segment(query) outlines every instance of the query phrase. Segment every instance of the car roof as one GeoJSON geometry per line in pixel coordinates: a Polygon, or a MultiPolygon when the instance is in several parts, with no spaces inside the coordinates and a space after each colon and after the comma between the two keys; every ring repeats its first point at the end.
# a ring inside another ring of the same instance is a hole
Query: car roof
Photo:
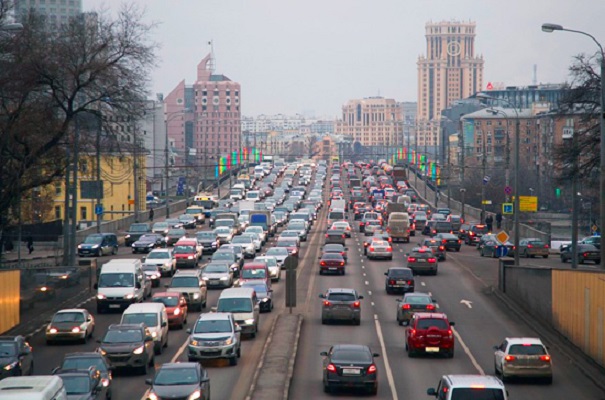
{"type": "Polygon", "coordinates": [[[325,292],[330,293],[349,293],[353,294],[357,292],[356,291],[355,289],[347,288],[330,288],[325,292]]]}
{"type": "Polygon", "coordinates": [[[391,267],[386,271],[399,270],[404,270],[412,272],[412,270],[410,268],[406,267],[391,267]]]}
{"type": "Polygon", "coordinates": [[[249,297],[254,293],[254,289],[250,288],[243,288],[239,287],[241,288],[234,288],[224,289],[220,295],[219,299],[222,298],[232,298],[249,297]]]}
{"type": "Polygon", "coordinates": [[[504,385],[501,380],[494,376],[486,375],[472,375],[445,375],[441,378],[449,382],[451,388],[460,387],[471,387],[484,386],[487,388],[493,388],[504,389],[504,385]]]}
{"type": "Polygon", "coordinates": [[[346,350],[361,351],[370,352],[370,348],[366,345],[354,344],[338,344],[333,346],[333,350],[346,350]]]}
{"type": "Polygon", "coordinates": [[[414,314],[417,318],[424,319],[447,319],[447,315],[445,313],[433,312],[415,312],[414,314]]]}
{"type": "Polygon", "coordinates": [[[62,313],[75,312],[87,312],[87,310],[86,309],[78,308],[74,308],[70,309],[63,309],[56,312],[56,314],[62,313]]]}
{"type": "Polygon", "coordinates": [[[542,341],[538,338],[524,337],[514,337],[510,338],[508,336],[505,340],[511,344],[528,344],[532,345],[535,344],[543,345],[542,341]]]}
{"type": "Polygon", "coordinates": [[[197,321],[208,320],[229,320],[231,315],[233,315],[231,313],[221,312],[212,312],[210,313],[206,313],[200,314],[197,320],[197,321]]]}
{"type": "Polygon", "coordinates": [[[178,297],[182,295],[181,292],[171,291],[167,291],[163,292],[154,292],[152,298],[163,297],[178,297]]]}
{"type": "Polygon", "coordinates": [[[193,276],[198,277],[199,275],[199,270],[177,270],[176,274],[173,276],[193,276]]]}

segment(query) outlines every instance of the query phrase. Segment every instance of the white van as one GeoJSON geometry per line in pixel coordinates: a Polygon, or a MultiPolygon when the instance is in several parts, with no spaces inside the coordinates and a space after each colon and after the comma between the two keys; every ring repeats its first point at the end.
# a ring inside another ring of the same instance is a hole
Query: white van
{"type": "Polygon", "coordinates": [[[264,167],[259,165],[254,168],[254,178],[258,179],[262,179],[265,176],[264,167]]]}
{"type": "Polygon", "coordinates": [[[260,192],[258,191],[248,191],[246,195],[246,200],[250,201],[259,202],[261,199],[260,192]]]}
{"type": "Polygon", "coordinates": [[[255,337],[258,331],[260,310],[256,293],[253,288],[232,288],[228,289],[224,289],[221,294],[216,308],[213,307],[213,311],[222,312],[231,312],[236,322],[241,328],[243,334],[249,333],[251,337],[255,337]]]}
{"type": "Polygon", "coordinates": [[[142,302],[145,296],[145,275],[143,269],[141,259],[115,259],[103,265],[97,281],[94,286],[97,291],[97,312],[101,313],[108,310],[113,309],[119,310],[127,308],[130,304],[142,302]]]}
{"type": "Polygon", "coordinates": [[[18,377],[9,377],[0,381],[0,399],[5,400],[67,400],[67,394],[62,379],[57,376],[20,376],[18,377]]]}
{"type": "Polygon", "coordinates": [[[164,303],[157,303],[143,303],[130,305],[124,312],[120,324],[135,324],[144,323],[149,329],[152,335],[154,342],[154,351],[156,355],[161,354],[163,348],[167,347],[168,343],[168,317],[164,303]]]}

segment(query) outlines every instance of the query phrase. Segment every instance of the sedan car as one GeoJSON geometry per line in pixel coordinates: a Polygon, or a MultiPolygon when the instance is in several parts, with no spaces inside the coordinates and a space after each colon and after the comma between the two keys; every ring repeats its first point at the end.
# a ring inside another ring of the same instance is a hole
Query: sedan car
{"type": "Polygon", "coordinates": [[[483,236],[481,242],[478,246],[479,252],[481,257],[488,257],[497,258],[502,256],[511,255],[508,251],[512,252],[513,245],[509,242],[502,244],[493,238],[489,238],[484,240],[483,236]]]}
{"type": "Polygon", "coordinates": [[[46,328],[46,344],[52,344],[59,341],[80,341],[84,343],[93,335],[95,324],[94,317],[85,309],[66,309],[57,311],[46,328]]]}
{"type": "Polygon", "coordinates": [[[432,238],[439,241],[440,241],[447,251],[453,250],[459,253],[462,241],[458,237],[457,235],[450,233],[438,233],[432,238]]]}
{"type": "Polygon", "coordinates": [[[33,349],[26,340],[24,336],[19,335],[17,336],[0,336],[0,379],[13,376],[33,375],[34,371],[34,360],[33,349]]]}
{"type": "Polygon", "coordinates": [[[551,356],[548,352],[546,347],[539,338],[525,338],[506,338],[500,345],[494,346],[494,369],[495,375],[501,377],[503,382],[505,382],[512,378],[543,378],[550,385],[553,379],[552,362],[551,356]]]}
{"type": "Polygon", "coordinates": [[[430,248],[424,247],[415,247],[411,252],[407,254],[407,267],[411,269],[415,274],[421,273],[425,273],[433,275],[437,275],[438,271],[438,264],[437,259],[430,248]]]}
{"type": "Polygon", "coordinates": [[[378,391],[377,369],[374,358],[379,356],[377,353],[373,353],[368,346],[353,344],[340,344],[332,346],[327,352],[321,352],[320,355],[324,357],[323,362],[323,384],[324,392],[331,393],[336,389],[342,387],[350,387],[364,389],[372,395],[376,395],[378,391]]]}
{"type": "Polygon", "coordinates": [[[210,400],[210,378],[205,368],[199,362],[178,362],[176,363],[166,363],[161,365],[156,372],[154,378],[145,380],[146,384],[151,385],[148,396],[149,399],[167,399],[171,398],[210,400]]]}
{"type": "Polygon", "coordinates": [[[234,275],[233,271],[230,267],[231,265],[229,261],[213,261],[206,265],[202,273],[202,279],[206,281],[208,288],[227,288],[233,286],[234,279],[234,275]]]}
{"type": "Polygon", "coordinates": [[[234,277],[239,277],[240,265],[236,255],[232,252],[216,251],[218,252],[214,253],[210,261],[211,263],[217,261],[221,261],[228,262],[232,271],[233,271],[234,277]]]}
{"type": "MultiPolygon", "coordinates": [[[[600,264],[601,260],[600,250],[596,246],[588,244],[577,244],[577,257],[578,263],[583,264],[587,261],[592,261],[596,264],[600,264]]],[[[565,263],[566,262],[571,260],[572,256],[572,249],[571,245],[561,246],[561,254],[560,252],[561,261],[565,263]]]]}
{"type": "Polygon", "coordinates": [[[197,222],[196,218],[192,215],[188,214],[183,214],[178,217],[178,219],[182,225],[183,228],[188,229],[194,229],[196,226],[197,222]]]}
{"type": "Polygon", "coordinates": [[[401,291],[404,293],[410,292],[414,292],[415,288],[415,281],[412,270],[410,268],[402,267],[391,267],[383,274],[386,276],[385,283],[385,289],[387,294],[392,294],[390,293],[401,291]]]}
{"type": "Polygon", "coordinates": [[[341,254],[345,261],[345,263],[347,262],[348,258],[347,254],[348,248],[344,246],[341,244],[325,244],[322,249],[322,253],[336,253],[341,254]]]}
{"type": "Polygon", "coordinates": [[[276,257],[270,256],[255,257],[255,262],[264,262],[267,266],[272,283],[273,282],[279,282],[281,278],[281,270],[280,266],[277,261],[276,257]]]}
{"type": "Polygon", "coordinates": [[[157,303],[161,303],[165,305],[167,316],[168,314],[168,323],[169,327],[176,327],[181,330],[187,322],[188,308],[186,299],[182,293],[176,292],[157,292],[159,293],[154,293],[151,301],[157,303]]]}
{"type": "Polygon", "coordinates": [[[275,257],[278,264],[282,270],[284,267],[284,262],[289,253],[288,252],[287,248],[281,247],[271,247],[266,251],[264,255],[266,256],[275,257]]]}
{"type": "Polygon", "coordinates": [[[172,276],[176,271],[176,260],[173,253],[171,249],[153,249],[143,260],[143,266],[155,266],[159,267],[162,274],[162,276],[172,276]]]}
{"type": "Polygon", "coordinates": [[[400,326],[401,325],[407,325],[415,312],[433,312],[436,308],[436,300],[432,298],[429,293],[414,292],[412,293],[406,293],[401,299],[397,299],[397,313],[396,318],[400,326]]]}
{"type": "Polygon", "coordinates": [[[291,255],[295,257],[298,257],[299,246],[299,242],[296,238],[292,238],[286,237],[284,238],[280,237],[277,241],[274,247],[278,247],[287,249],[289,255],[291,255]]]}
{"type": "Polygon", "coordinates": [[[380,221],[378,220],[369,220],[365,222],[364,229],[363,231],[365,236],[371,236],[377,231],[382,230],[382,226],[380,221]]]}
{"type": "Polygon", "coordinates": [[[164,222],[156,222],[152,227],[152,232],[158,234],[165,235],[167,234],[170,227],[168,223],[164,222]]]}
{"type": "Polygon", "coordinates": [[[435,256],[440,261],[446,261],[446,249],[444,245],[439,241],[431,238],[427,238],[420,242],[421,246],[430,248],[435,256]]]}
{"type": "Polygon", "coordinates": [[[322,275],[325,273],[334,273],[342,275],[346,274],[345,273],[345,261],[342,255],[337,253],[325,253],[319,257],[320,262],[319,265],[320,265],[319,274],[322,275]]]}
{"type": "Polygon", "coordinates": [[[167,246],[172,246],[176,244],[181,238],[183,238],[187,237],[186,229],[182,228],[173,228],[168,230],[168,232],[165,237],[165,242],[167,246]]]}
{"type": "Polygon", "coordinates": [[[345,221],[337,221],[332,224],[332,225],[330,229],[336,229],[343,230],[344,233],[347,238],[351,238],[351,232],[352,230],[350,225],[349,222],[345,221]]]}
{"type": "Polygon", "coordinates": [[[166,246],[163,235],[159,234],[152,233],[143,235],[136,241],[131,245],[132,250],[133,254],[140,253],[148,253],[154,249],[164,247],[166,246]]]}
{"type": "Polygon", "coordinates": [[[528,238],[526,239],[521,239],[519,242],[519,255],[526,258],[540,256],[544,258],[548,258],[550,249],[548,244],[544,243],[541,239],[535,238],[528,238]]]}
{"type": "Polygon", "coordinates": [[[322,306],[322,324],[326,324],[335,320],[340,320],[349,321],[356,325],[360,325],[361,319],[361,304],[360,300],[364,297],[359,295],[357,291],[353,289],[333,288],[327,290],[325,294],[320,294],[319,298],[323,299],[322,306]]]}
{"type": "Polygon", "coordinates": [[[391,245],[388,241],[382,240],[373,240],[367,248],[366,252],[368,259],[373,259],[382,258],[390,260],[394,259],[393,258],[393,249],[391,245]]]}

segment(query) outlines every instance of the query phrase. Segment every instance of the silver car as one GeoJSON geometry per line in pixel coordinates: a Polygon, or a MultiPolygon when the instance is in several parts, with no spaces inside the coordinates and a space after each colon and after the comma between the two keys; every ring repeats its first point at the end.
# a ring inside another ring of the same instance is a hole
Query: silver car
{"type": "Polygon", "coordinates": [[[553,376],[552,365],[552,359],[545,346],[539,338],[525,338],[507,338],[499,345],[494,347],[494,366],[495,374],[501,376],[503,382],[511,378],[517,377],[534,378],[543,378],[548,384],[552,383],[553,376]]]}
{"type": "Polygon", "coordinates": [[[265,256],[270,256],[276,258],[276,260],[280,268],[284,268],[284,262],[288,255],[289,254],[287,249],[282,247],[273,247],[269,249],[265,252],[265,256]]]}
{"type": "Polygon", "coordinates": [[[202,273],[202,279],[205,281],[208,288],[225,288],[232,287],[234,279],[232,270],[229,261],[215,261],[206,265],[202,273]]]}
{"type": "Polygon", "coordinates": [[[235,322],[231,313],[216,312],[201,314],[195,324],[193,329],[186,330],[190,335],[188,347],[188,361],[199,361],[209,359],[225,358],[229,360],[231,366],[236,366],[241,355],[241,328],[235,322]]]}
{"type": "Polygon", "coordinates": [[[255,262],[257,261],[266,263],[268,268],[270,277],[273,282],[279,282],[281,277],[281,269],[279,264],[278,266],[277,258],[273,256],[263,256],[255,258],[255,262]]]}
{"type": "Polygon", "coordinates": [[[244,258],[254,258],[256,254],[256,247],[253,238],[249,236],[240,235],[233,238],[232,243],[235,244],[241,245],[244,253],[244,258]]]}
{"type": "Polygon", "coordinates": [[[353,289],[341,288],[332,288],[327,290],[325,294],[320,294],[319,296],[322,300],[322,324],[326,324],[334,320],[340,320],[351,321],[356,325],[360,325],[361,319],[361,304],[360,300],[364,297],[359,295],[357,291],[353,289]]]}
{"type": "Polygon", "coordinates": [[[214,229],[214,233],[219,239],[221,244],[222,243],[231,243],[232,240],[234,235],[233,229],[229,227],[218,227],[214,229]]]}
{"type": "Polygon", "coordinates": [[[176,261],[174,257],[172,249],[153,249],[143,260],[143,266],[158,266],[160,269],[163,276],[172,276],[176,271],[176,261]]]}
{"type": "Polygon", "coordinates": [[[393,260],[393,250],[391,245],[388,241],[384,240],[373,240],[366,249],[367,253],[367,258],[370,259],[384,258],[389,260],[393,260]]]}

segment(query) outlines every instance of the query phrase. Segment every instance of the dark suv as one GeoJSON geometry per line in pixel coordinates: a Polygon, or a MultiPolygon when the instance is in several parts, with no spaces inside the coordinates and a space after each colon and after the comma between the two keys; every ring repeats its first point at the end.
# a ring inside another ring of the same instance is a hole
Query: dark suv
{"type": "Polygon", "coordinates": [[[410,268],[402,267],[391,267],[383,274],[386,276],[385,283],[385,289],[387,294],[390,294],[394,292],[414,292],[415,286],[415,282],[412,270],[410,268]]]}
{"type": "Polygon", "coordinates": [[[406,331],[406,342],[405,346],[407,353],[410,358],[420,353],[425,354],[443,354],[452,359],[454,355],[454,336],[451,327],[455,322],[450,322],[445,313],[418,312],[413,314],[406,331]]]}
{"type": "Polygon", "coordinates": [[[26,341],[24,337],[19,335],[20,336],[0,336],[0,379],[12,376],[33,375],[34,366],[32,348],[26,341]]]}
{"type": "Polygon", "coordinates": [[[479,241],[482,236],[489,233],[486,225],[482,224],[470,224],[470,227],[466,236],[465,243],[469,245],[476,245],[479,241]]]}
{"type": "Polygon", "coordinates": [[[61,369],[53,371],[53,374],[60,377],[63,382],[69,399],[73,398],[82,399],[105,399],[109,398],[107,394],[108,388],[103,385],[100,371],[92,366],[87,369],[65,370],[61,369]]]}
{"type": "Polygon", "coordinates": [[[138,324],[114,324],[110,325],[102,340],[99,341],[100,345],[98,351],[107,358],[112,368],[136,368],[143,375],[147,374],[148,367],[154,366],[154,344],[152,335],[148,328],[142,323],[138,324]]]}
{"type": "Polygon", "coordinates": [[[79,352],[75,353],[69,353],[65,355],[60,366],[56,368],[52,371],[53,375],[56,371],[63,370],[87,370],[91,367],[93,367],[100,372],[101,378],[101,385],[106,388],[107,399],[111,399],[112,383],[112,377],[111,368],[108,362],[104,356],[97,352],[79,352]]]}

